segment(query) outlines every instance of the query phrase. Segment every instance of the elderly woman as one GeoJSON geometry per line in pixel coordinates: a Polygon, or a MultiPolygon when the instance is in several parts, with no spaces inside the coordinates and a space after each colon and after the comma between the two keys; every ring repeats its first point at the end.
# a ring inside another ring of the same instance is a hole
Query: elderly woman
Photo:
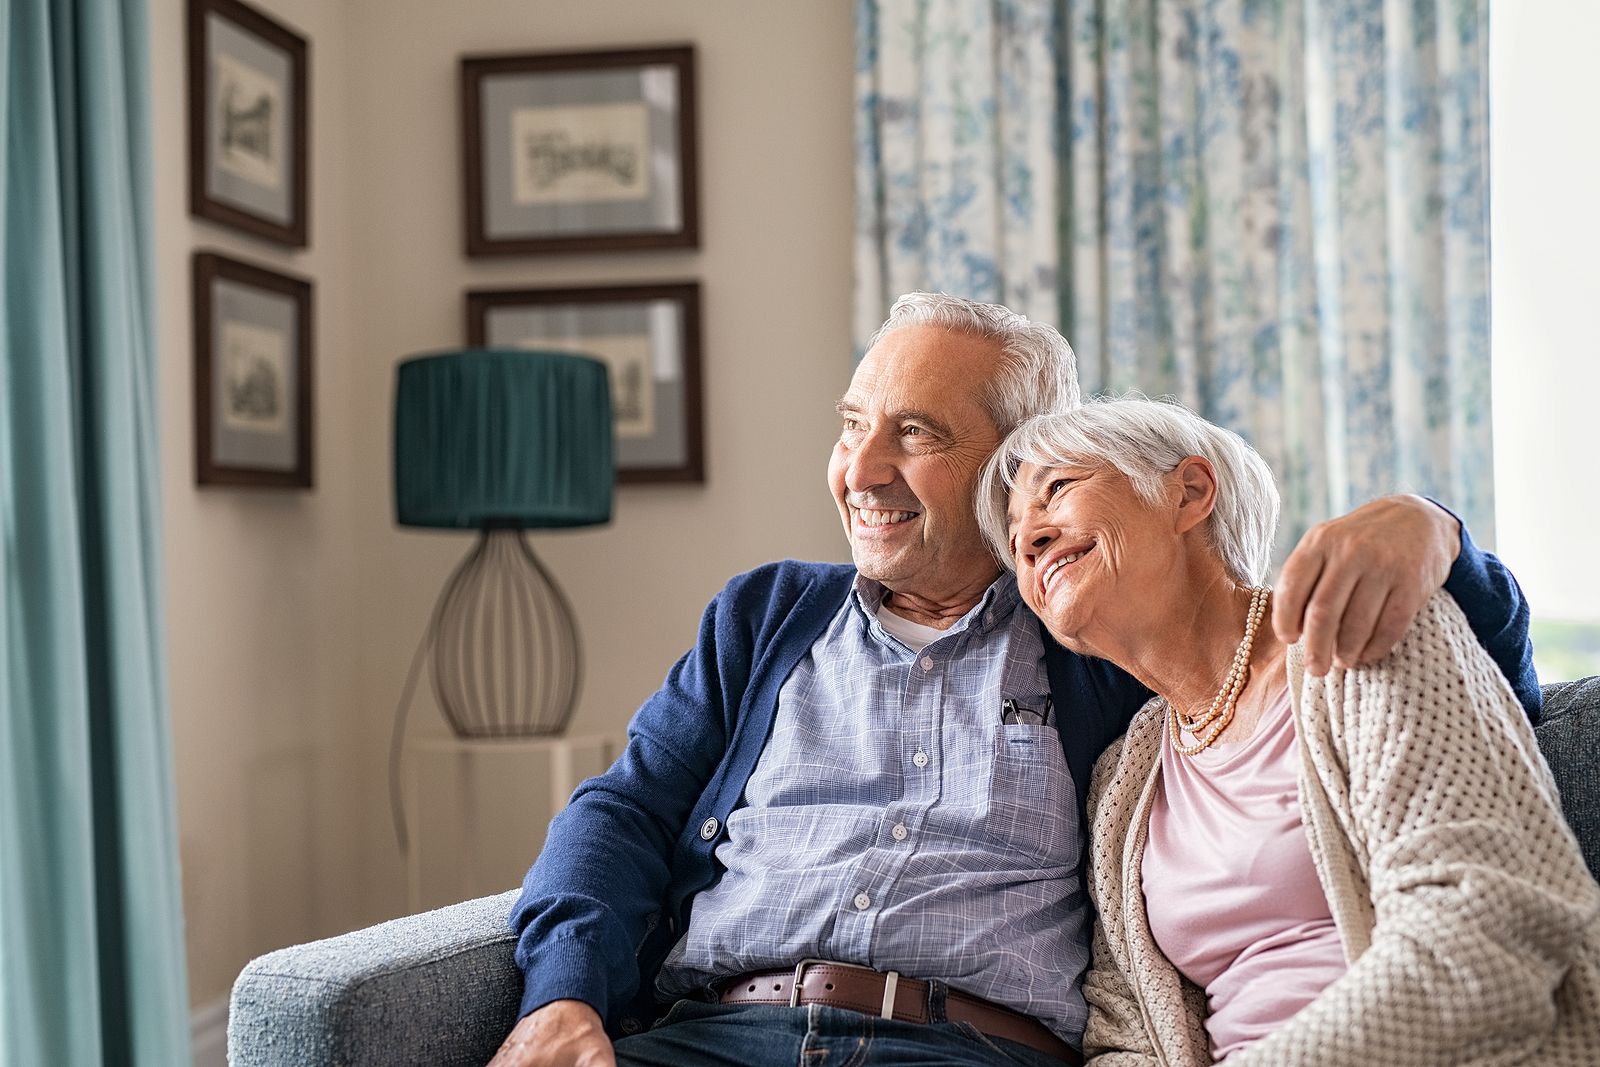
{"type": "Polygon", "coordinates": [[[1264,621],[1271,592],[1262,586],[1277,519],[1278,497],[1265,462],[1238,437],[1173,404],[1123,398],[1024,423],[1006,440],[986,471],[978,509],[995,548],[1014,565],[1023,597],[1063,646],[1119,664],[1157,693],[1097,764],[1090,795],[1091,891],[1101,916],[1085,992],[1092,1009],[1083,1051],[1103,1064],[1244,1065],[1600,1064],[1600,891],[1585,867],[1522,709],[1451,598],[1437,593],[1395,652],[1376,665],[1310,676],[1297,646],[1284,647],[1264,621]]]}

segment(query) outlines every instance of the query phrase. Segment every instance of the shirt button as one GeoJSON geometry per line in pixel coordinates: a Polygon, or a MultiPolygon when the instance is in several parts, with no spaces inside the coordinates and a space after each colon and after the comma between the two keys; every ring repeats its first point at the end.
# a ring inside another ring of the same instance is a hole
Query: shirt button
{"type": "Polygon", "coordinates": [[[924,671],[931,671],[935,665],[935,661],[930,657],[924,656],[921,661],[921,666],[924,671]]]}
{"type": "Polygon", "coordinates": [[[991,610],[985,613],[984,620],[987,625],[993,625],[995,621],[995,612],[991,610]]]}
{"type": "Polygon", "coordinates": [[[871,901],[869,896],[865,893],[858,893],[854,899],[854,905],[859,910],[865,910],[870,907],[871,901]]]}
{"type": "Polygon", "coordinates": [[[904,841],[908,835],[908,831],[904,823],[894,825],[890,833],[894,839],[898,841],[904,841]]]}
{"type": "Polygon", "coordinates": [[[927,753],[919,749],[912,757],[912,762],[919,768],[926,766],[929,760],[927,753]]]}
{"type": "Polygon", "coordinates": [[[699,832],[702,839],[708,841],[712,840],[717,834],[719,827],[719,821],[714,817],[709,817],[703,823],[699,832]]]}

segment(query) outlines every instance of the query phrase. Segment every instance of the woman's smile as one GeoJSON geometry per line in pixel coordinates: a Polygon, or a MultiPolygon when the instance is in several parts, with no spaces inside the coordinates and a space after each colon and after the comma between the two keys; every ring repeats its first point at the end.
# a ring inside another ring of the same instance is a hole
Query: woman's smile
{"type": "Polygon", "coordinates": [[[1097,542],[1089,541],[1061,551],[1046,559],[1040,569],[1040,584],[1043,592],[1047,597],[1056,578],[1063,569],[1078,562],[1095,549],[1097,542]]]}

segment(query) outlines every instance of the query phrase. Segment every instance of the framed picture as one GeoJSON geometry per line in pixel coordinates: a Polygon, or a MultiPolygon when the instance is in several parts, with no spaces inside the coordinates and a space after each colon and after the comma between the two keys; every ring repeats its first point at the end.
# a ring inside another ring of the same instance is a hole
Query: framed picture
{"type": "Polygon", "coordinates": [[[189,81],[190,209],[192,214],[292,247],[306,247],[309,233],[308,172],[308,43],[304,38],[239,0],[188,0],[188,71],[189,81]]]}
{"type": "Polygon", "coordinates": [[[463,57],[461,67],[466,252],[470,256],[697,247],[699,243],[693,48],[686,45],[632,50],[463,57]]]}
{"type": "Polygon", "coordinates": [[[554,349],[589,354],[609,365],[618,477],[619,483],[704,482],[701,365],[700,288],[696,282],[605,287],[470,291],[466,294],[468,342],[476,347],[554,349]]]}
{"type": "Polygon", "coordinates": [[[312,283],[212,253],[197,252],[193,259],[196,478],[199,484],[269,487],[310,488],[313,484],[313,376],[312,283]]]}

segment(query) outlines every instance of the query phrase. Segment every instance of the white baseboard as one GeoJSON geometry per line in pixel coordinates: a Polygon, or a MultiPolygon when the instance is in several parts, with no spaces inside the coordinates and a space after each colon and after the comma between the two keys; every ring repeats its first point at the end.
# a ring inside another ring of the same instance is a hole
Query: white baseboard
{"type": "Polygon", "coordinates": [[[226,1031],[229,1001],[225,995],[191,1011],[191,1036],[193,1067],[226,1067],[226,1031]]]}

